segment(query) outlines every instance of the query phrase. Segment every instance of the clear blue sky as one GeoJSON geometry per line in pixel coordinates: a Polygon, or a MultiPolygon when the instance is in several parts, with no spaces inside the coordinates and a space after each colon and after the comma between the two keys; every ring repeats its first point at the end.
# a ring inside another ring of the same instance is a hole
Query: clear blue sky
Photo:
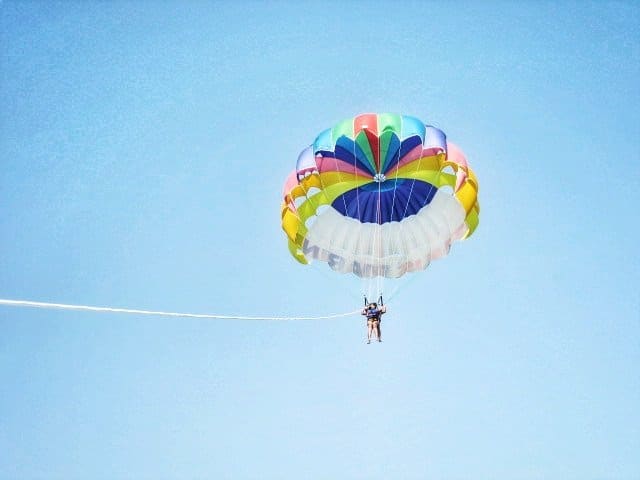
{"type": "Polygon", "coordinates": [[[363,320],[246,323],[0,308],[0,479],[328,479],[640,479],[640,266],[637,255],[640,154],[640,8],[636,2],[406,3],[380,2],[2,2],[0,10],[0,298],[226,314],[317,315],[357,309],[358,299],[342,288],[346,279],[299,265],[289,257],[279,223],[280,186],[299,153],[322,130],[361,112],[397,112],[416,116],[444,130],[465,151],[480,180],[481,224],[475,235],[406,286],[389,306],[382,345],[365,346],[363,320]]]}

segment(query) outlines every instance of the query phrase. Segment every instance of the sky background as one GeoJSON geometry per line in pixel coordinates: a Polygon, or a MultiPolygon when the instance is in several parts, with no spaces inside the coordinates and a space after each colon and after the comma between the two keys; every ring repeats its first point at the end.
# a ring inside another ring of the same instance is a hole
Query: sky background
{"type": "Polygon", "coordinates": [[[0,12],[0,298],[205,313],[257,315],[323,315],[359,308],[358,281],[323,269],[303,267],[290,258],[279,223],[281,186],[300,152],[322,130],[364,111],[412,114],[444,130],[465,152],[480,181],[481,223],[475,235],[407,283],[389,304],[381,344],[366,345],[362,318],[299,322],[251,322],[164,318],[0,307],[0,479],[9,479],[563,479],[640,479],[640,266],[637,255],[640,154],[640,6],[634,2],[88,2],[3,2],[0,12]]]}

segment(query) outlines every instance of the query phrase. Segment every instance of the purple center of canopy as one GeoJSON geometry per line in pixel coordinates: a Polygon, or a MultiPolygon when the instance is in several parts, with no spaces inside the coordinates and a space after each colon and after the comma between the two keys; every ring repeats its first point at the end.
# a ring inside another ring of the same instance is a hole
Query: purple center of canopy
{"type": "Polygon", "coordinates": [[[358,220],[364,223],[376,223],[381,224],[393,221],[398,221],[415,214],[431,202],[437,191],[436,187],[430,183],[419,180],[407,179],[392,179],[380,183],[372,182],[357,188],[348,191],[335,199],[331,206],[344,215],[358,220]]]}

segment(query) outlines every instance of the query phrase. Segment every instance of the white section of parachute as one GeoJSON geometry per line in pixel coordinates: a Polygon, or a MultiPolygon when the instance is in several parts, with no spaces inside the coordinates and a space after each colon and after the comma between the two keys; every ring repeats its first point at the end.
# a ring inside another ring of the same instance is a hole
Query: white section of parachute
{"type": "Polygon", "coordinates": [[[424,270],[430,262],[447,254],[453,242],[462,238],[467,229],[464,209],[454,196],[440,189],[434,196],[431,202],[417,213],[397,222],[390,222],[379,225],[375,223],[362,223],[356,219],[344,216],[332,207],[324,209],[310,226],[303,247],[304,254],[308,258],[326,262],[333,270],[343,273],[352,273],[363,278],[383,277],[388,278],[398,278],[408,272],[424,270]]]}

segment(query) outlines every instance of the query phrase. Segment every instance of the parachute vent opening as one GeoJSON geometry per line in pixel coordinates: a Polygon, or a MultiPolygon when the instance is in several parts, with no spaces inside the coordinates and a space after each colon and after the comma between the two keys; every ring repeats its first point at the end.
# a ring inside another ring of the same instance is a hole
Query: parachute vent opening
{"type": "Polygon", "coordinates": [[[373,178],[374,182],[381,183],[385,182],[386,180],[386,179],[385,175],[381,173],[377,173],[373,178]]]}

